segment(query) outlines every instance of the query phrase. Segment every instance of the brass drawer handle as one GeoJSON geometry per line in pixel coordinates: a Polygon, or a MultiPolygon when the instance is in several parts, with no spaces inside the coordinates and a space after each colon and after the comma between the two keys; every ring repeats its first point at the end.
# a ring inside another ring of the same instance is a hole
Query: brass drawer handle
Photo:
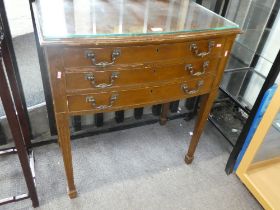
{"type": "Polygon", "coordinates": [[[117,99],[118,98],[118,94],[113,94],[110,98],[109,104],[107,105],[101,105],[97,106],[96,101],[93,96],[88,96],[86,97],[86,101],[87,103],[91,103],[91,104],[94,108],[99,110],[103,110],[111,108],[117,99]]]}
{"type": "Polygon", "coordinates": [[[192,64],[188,64],[185,66],[185,70],[188,70],[192,76],[199,76],[204,75],[206,71],[209,66],[209,61],[205,61],[203,64],[202,69],[203,70],[194,72],[194,69],[192,64]]]}
{"type": "Polygon", "coordinates": [[[200,52],[196,43],[192,43],[190,46],[190,50],[197,56],[200,57],[204,57],[210,54],[212,50],[215,46],[215,42],[213,41],[209,41],[208,46],[208,52],[200,52]]]}
{"type": "Polygon", "coordinates": [[[201,80],[197,82],[197,88],[192,90],[189,90],[188,85],[186,84],[182,84],[182,85],[181,87],[184,92],[184,93],[189,94],[195,94],[199,92],[200,88],[204,85],[204,81],[202,80],[201,80]]]}
{"type": "Polygon", "coordinates": [[[91,81],[92,85],[96,88],[107,88],[113,86],[114,83],[117,78],[119,78],[119,72],[112,72],[110,79],[110,83],[108,84],[106,83],[96,84],[95,77],[93,73],[86,73],[85,76],[85,80],[87,80],[91,81]]]}
{"type": "Polygon", "coordinates": [[[93,65],[97,67],[104,67],[109,66],[115,63],[116,59],[121,55],[121,50],[119,49],[114,49],[111,56],[111,62],[104,61],[97,63],[96,62],[96,56],[94,52],[92,51],[87,51],[85,52],[85,56],[87,59],[91,59],[92,63],[92,65],[93,65]]]}

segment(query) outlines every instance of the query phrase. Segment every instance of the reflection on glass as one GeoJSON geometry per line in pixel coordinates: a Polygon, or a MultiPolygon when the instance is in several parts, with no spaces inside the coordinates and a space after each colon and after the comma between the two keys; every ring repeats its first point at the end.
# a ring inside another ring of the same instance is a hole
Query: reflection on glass
{"type": "Polygon", "coordinates": [[[168,33],[193,31],[218,30],[234,28],[238,28],[238,26],[232,22],[189,0],[98,0],[36,0],[35,5],[38,12],[38,17],[44,39],[80,37],[90,37],[114,35],[117,36],[150,34],[157,33],[168,33]]]}
{"type": "Polygon", "coordinates": [[[276,117],[275,117],[274,121],[271,126],[262,144],[255,157],[253,162],[256,162],[270,159],[275,158],[280,156],[280,113],[280,111],[276,117]]]}
{"type": "MultiPolygon", "coordinates": [[[[61,36],[66,33],[67,33],[67,23],[66,25],[67,16],[65,12],[64,5],[62,0],[58,1],[52,3],[54,4],[49,4],[48,1],[38,1],[37,6],[45,9],[40,10],[40,15],[44,22],[44,30],[47,31],[56,31],[57,36],[61,36]],[[49,12],[52,11],[51,13],[49,12]]],[[[72,12],[70,10],[70,9],[68,11],[72,12]]],[[[73,6],[71,9],[72,10],[73,6]]]]}
{"type": "Polygon", "coordinates": [[[214,11],[217,1],[218,0],[203,0],[202,3],[203,6],[210,9],[210,10],[214,11]]]}
{"type": "Polygon", "coordinates": [[[244,33],[239,36],[233,48],[233,54],[241,60],[245,65],[249,66],[252,61],[254,54],[256,51],[262,36],[265,32],[267,23],[271,13],[276,0],[253,0],[251,1],[232,1],[228,10],[227,18],[239,24],[241,28],[244,33]]]}
{"type": "Polygon", "coordinates": [[[81,31],[83,33],[93,33],[93,22],[94,18],[91,16],[95,15],[95,11],[90,7],[83,7],[83,5],[88,4],[92,1],[92,5],[94,7],[95,2],[90,0],[72,0],[73,4],[73,7],[64,7],[65,14],[68,14],[64,16],[68,19],[66,21],[68,29],[67,31],[69,32],[71,27],[74,26],[74,31],[71,32],[74,33],[77,31],[81,31]],[[84,22],[86,24],[76,24],[80,22],[84,22]],[[83,11],[82,13],[76,12],[78,11],[83,11]],[[72,23],[71,20],[75,20],[72,23]]]}
{"type": "Polygon", "coordinates": [[[273,123],[273,125],[280,133],[280,112],[279,112],[275,119],[273,123]]]}
{"type": "Polygon", "coordinates": [[[0,101],[0,117],[5,115],[2,103],[1,98],[0,101]]]}
{"type": "Polygon", "coordinates": [[[250,110],[251,110],[252,107],[264,82],[265,81],[265,77],[264,77],[253,69],[252,67],[251,69],[247,70],[242,69],[240,70],[235,70],[227,71],[224,75],[221,85],[221,88],[225,91],[233,98],[239,102],[245,109],[250,110]]]}

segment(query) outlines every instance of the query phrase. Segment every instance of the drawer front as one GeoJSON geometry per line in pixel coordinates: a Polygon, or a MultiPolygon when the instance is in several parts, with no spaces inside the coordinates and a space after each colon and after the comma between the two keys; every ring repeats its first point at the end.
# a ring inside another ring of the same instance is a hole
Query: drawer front
{"type": "Polygon", "coordinates": [[[166,44],[156,45],[140,46],[118,47],[89,48],[81,48],[73,47],[65,48],[63,53],[64,67],[80,67],[91,66],[97,68],[120,65],[125,65],[140,64],[152,62],[162,60],[166,60],[190,57],[194,59],[205,57],[217,57],[221,56],[224,44],[224,39],[220,38],[218,39],[204,40],[188,42],[184,43],[166,44]]]}
{"type": "Polygon", "coordinates": [[[87,71],[82,72],[82,71],[75,72],[67,71],[65,75],[66,79],[66,89],[70,91],[76,90],[89,89],[104,89],[114,87],[123,87],[133,85],[144,84],[155,82],[166,81],[178,78],[184,77],[188,80],[199,78],[201,78],[206,74],[210,73],[215,74],[215,70],[217,69],[218,59],[214,59],[210,61],[206,60],[192,63],[170,64],[152,67],[134,68],[119,70],[111,70],[93,71],[90,69],[87,71]]]}
{"type": "Polygon", "coordinates": [[[144,88],[136,89],[124,90],[108,92],[91,94],[76,95],[72,95],[67,97],[68,101],[68,106],[69,112],[90,111],[99,112],[103,112],[116,110],[124,108],[129,108],[159,103],[191,97],[209,92],[211,88],[213,80],[213,76],[209,74],[204,80],[200,79],[195,80],[191,81],[184,81],[173,83],[169,83],[162,85],[148,87],[144,88]]]}

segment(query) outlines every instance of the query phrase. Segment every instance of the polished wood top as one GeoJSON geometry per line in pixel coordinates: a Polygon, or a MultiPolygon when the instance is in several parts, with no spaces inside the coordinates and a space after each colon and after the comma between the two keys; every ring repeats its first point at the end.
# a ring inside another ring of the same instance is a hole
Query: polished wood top
{"type": "Polygon", "coordinates": [[[77,38],[97,38],[130,37],[159,34],[161,35],[166,34],[170,35],[174,34],[190,32],[199,32],[216,31],[228,29],[237,29],[238,25],[189,0],[97,0],[36,0],[33,6],[37,20],[37,24],[39,27],[42,41],[52,41],[77,38]]]}

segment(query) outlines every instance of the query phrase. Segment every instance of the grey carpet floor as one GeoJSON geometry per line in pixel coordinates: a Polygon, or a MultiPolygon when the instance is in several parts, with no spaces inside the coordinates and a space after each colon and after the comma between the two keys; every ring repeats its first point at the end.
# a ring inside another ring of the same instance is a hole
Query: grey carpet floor
{"type": "MultiPolygon", "coordinates": [[[[259,205],[235,175],[227,176],[224,171],[230,148],[224,138],[208,123],[197,150],[195,159],[192,165],[186,165],[183,160],[190,138],[189,132],[193,126],[193,121],[187,123],[181,119],[168,122],[166,126],[156,124],[86,138],[73,141],[73,152],[74,170],[76,186],[79,193],[77,199],[69,200],[66,194],[66,183],[61,155],[57,143],[35,148],[37,186],[40,203],[39,209],[64,209],[140,209],[206,209],[210,210],[229,209],[237,210],[262,209],[259,205]]],[[[1,157],[0,166],[0,183],[1,189],[0,198],[14,192],[21,193],[25,192],[25,185],[20,170],[13,166],[19,166],[16,156],[1,157]],[[8,189],[13,185],[15,190],[8,189]]],[[[30,199],[14,204],[10,204],[0,207],[0,209],[32,209],[30,199]]]]}

